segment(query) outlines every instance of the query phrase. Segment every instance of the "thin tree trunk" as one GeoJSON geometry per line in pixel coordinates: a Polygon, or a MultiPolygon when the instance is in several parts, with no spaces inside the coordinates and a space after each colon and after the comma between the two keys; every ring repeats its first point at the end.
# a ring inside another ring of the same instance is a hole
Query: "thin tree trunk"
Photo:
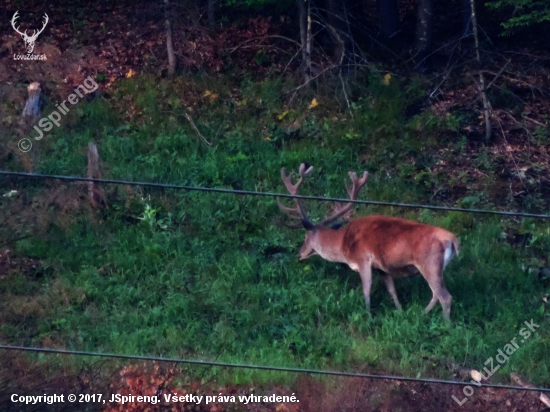
{"type": "Polygon", "coordinates": [[[216,23],[216,4],[217,0],[208,0],[208,9],[207,13],[208,19],[208,23],[210,28],[214,28],[216,23]]]}
{"type": "Polygon", "coordinates": [[[491,106],[486,93],[486,88],[485,81],[483,73],[481,69],[481,61],[479,49],[479,42],[477,26],[477,21],[475,11],[475,0],[470,0],[471,10],[471,16],[472,28],[474,36],[475,43],[476,57],[479,74],[480,88],[480,92],[483,104],[484,117],[485,121],[485,140],[486,142],[490,139],[491,135],[491,106]]]}
{"type": "Polygon", "coordinates": [[[312,40],[311,27],[312,23],[311,18],[311,0],[306,0],[307,6],[307,30],[306,53],[306,64],[308,77],[312,76],[311,75],[311,54],[312,50],[311,46],[312,40]]]}
{"type": "Polygon", "coordinates": [[[334,47],[334,57],[335,61],[338,61],[340,66],[349,66],[350,55],[351,34],[348,9],[348,2],[345,0],[329,0],[327,3],[329,16],[328,17],[328,28],[332,35],[334,47]]]}
{"type": "Polygon", "coordinates": [[[309,24],[308,19],[309,13],[307,13],[308,7],[306,10],[306,0],[297,0],[298,4],[299,14],[300,40],[302,53],[302,61],[304,77],[304,83],[309,83],[310,79],[311,69],[310,43],[309,38],[310,30],[308,30],[309,24]]]}
{"type": "Polygon", "coordinates": [[[432,0],[419,0],[417,18],[416,34],[414,52],[415,56],[421,59],[425,56],[431,44],[432,37],[433,7],[432,0]]]}
{"type": "Polygon", "coordinates": [[[459,3],[459,14],[461,17],[463,29],[462,33],[464,37],[471,33],[471,26],[470,22],[472,17],[471,12],[470,0],[460,0],[459,3]]]}
{"type": "Polygon", "coordinates": [[[168,58],[169,63],[168,66],[168,76],[171,77],[175,74],[176,62],[176,57],[174,51],[172,37],[172,29],[170,15],[170,7],[169,0],[164,0],[165,8],[165,21],[167,40],[166,39],[168,58]]]}

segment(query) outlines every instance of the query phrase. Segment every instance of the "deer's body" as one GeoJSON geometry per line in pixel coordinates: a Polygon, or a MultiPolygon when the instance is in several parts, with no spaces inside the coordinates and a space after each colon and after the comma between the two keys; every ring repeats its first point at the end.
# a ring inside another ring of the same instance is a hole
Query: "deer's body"
{"type": "Polygon", "coordinates": [[[316,254],[327,260],[333,262],[345,263],[353,270],[360,273],[362,279],[364,296],[367,306],[370,306],[370,291],[372,283],[372,269],[377,269],[383,272],[384,280],[397,308],[401,311],[401,306],[395,292],[393,277],[405,277],[423,274],[433,292],[433,298],[425,311],[429,311],[438,300],[442,303],[445,319],[449,318],[452,298],[442,281],[442,271],[459,249],[458,241],[452,233],[440,228],[403,219],[376,215],[372,215],[354,220],[346,227],[337,230],[325,227],[309,232],[300,254],[300,261],[316,254]]]}
{"type": "MultiPolygon", "coordinates": [[[[341,216],[351,209],[352,203],[347,204],[331,216],[318,224],[314,224],[309,221],[301,203],[297,201],[297,207],[293,209],[280,205],[283,210],[289,214],[299,214],[303,226],[307,231],[304,243],[299,253],[299,259],[303,260],[317,254],[328,261],[344,263],[361,276],[365,301],[368,311],[370,307],[370,294],[372,283],[372,269],[377,269],[383,272],[384,281],[397,309],[402,310],[396,294],[393,278],[421,274],[427,281],[432,291],[432,299],[424,311],[428,313],[438,301],[442,304],[444,318],[449,321],[452,298],[443,281],[443,270],[455,254],[459,253],[459,245],[455,236],[445,229],[404,219],[377,215],[368,216],[352,220],[347,227],[339,229],[330,228],[326,225],[341,216]]],[[[282,171],[281,175],[289,192],[295,195],[304,177],[311,172],[312,167],[307,168],[303,163],[300,167],[301,178],[296,185],[292,185],[290,178],[282,171]]],[[[363,178],[359,179],[355,173],[349,172],[354,186],[347,189],[351,200],[355,200],[359,189],[365,184],[368,173],[364,173],[363,178]]]]}
{"type": "MultiPolygon", "coordinates": [[[[372,267],[387,273],[398,272],[409,266],[414,266],[419,270],[423,263],[429,261],[434,251],[438,257],[441,253],[445,267],[459,247],[456,237],[445,229],[403,219],[378,215],[371,215],[353,220],[350,225],[340,229],[323,228],[318,230],[311,241],[315,246],[316,253],[326,260],[334,262],[347,263],[355,272],[364,262],[371,262],[372,267]]],[[[396,273],[397,276],[408,276],[418,274],[418,273],[396,273]]]]}

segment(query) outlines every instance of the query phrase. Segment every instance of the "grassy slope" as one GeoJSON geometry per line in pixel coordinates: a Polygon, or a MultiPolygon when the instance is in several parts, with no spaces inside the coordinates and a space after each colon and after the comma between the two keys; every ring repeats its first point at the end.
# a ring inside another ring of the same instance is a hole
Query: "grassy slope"
{"type": "MultiPolygon", "coordinates": [[[[520,224],[537,237],[522,251],[511,247],[500,235],[511,222],[493,217],[380,208],[358,208],[358,216],[374,212],[403,216],[446,227],[459,236],[463,252],[446,270],[446,283],[454,298],[452,327],[444,327],[439,307],[426,316],[421,313],[431,294],[423,278],[399,280],[396,287],[406,312],[397,313],[382,283],[374,283],[372,320],[366,315],[358,276],[347,268],[315,258],[301,265],[295,257],[304,233],[281,228],[275,198],[144,189],[135,196],[109,187],[111,203],[98,224],[79,214],[68,227],[53,227],[44,239],[32,238],[19,242],[17,251],[44,260],[51,269],[40,279],[16,276],[0,280],[4,303],[1,333],[6,342],[25,345],[58,344],[72,349],[210,359],[233,362],[370,371],[386,371],[399,374],[449,377],[449,373],[439,361],[451,361],[482,370],[484,362],[517,335],[522,323],[533,318],[542,327],[524,343],[499,373],[517,369],[538,383],[550,383],[550,327],[540,299],[545,291],[534,275],[521,268],[524,261],[548,252],[550,243],[549,224],[526,221],[520,224]]],[[[230,96],[229,87],[199,79],[169,88],[166,82],[148,78],[125,81],[109,100],[96,99],[71,114],[69,125],[50,134],[41,149],[37,172],[82,175],[85,163],[84,149],[90,140],[97,141],[106,177],[114,178],[277,192],[282,191],[279,169],[295,170],[304,159],[317,167],[304,193],[343,197],[346,171],[365,168],[372,172],[362,198],[409,202],[430,202],[429,172],[416,174],[425,177],[413,180],[406,159],[427,157],[432,147],[453,142],[435,142],[444,125],[418,131],[400,115],[407,97],[395,86],[384,89],[372,83],[371,101],[356,109],[354,119],[331,115],[328,105],[301,113],[285,112],[279,99],[281,84],[244,82],[242,96],[230,96]],[[185,86],[197,96],[212,88],[221,95],[218,99],[195,106],[194,116],[205,136],[217,142],[212,150],[202,145],[182,115],[185,86]],[[301,123],[300,137],[285,132],[284,122],[296,116],[301,123]],[[123,124],[115,114],[133,110],[133,120],[123,124]]],[[[278,374],[250,371],[225,371],[226,378],[236,382],[292,379],[278,374]]],[[[311,213],[318,217],[327,211],[327,206],[310,204],[311,213]]]]}

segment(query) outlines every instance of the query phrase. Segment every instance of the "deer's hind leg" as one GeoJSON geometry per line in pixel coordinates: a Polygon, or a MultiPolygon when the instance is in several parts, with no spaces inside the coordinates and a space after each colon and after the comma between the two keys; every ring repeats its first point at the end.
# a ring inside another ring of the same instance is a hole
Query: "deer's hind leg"
{"type": "Polygon", "coordinates": [[[439,301],[442,306],[443,311],[443,315],[446,321],[450,321],[450,314],[452,301],[452,297],[446,288],[443,280],[444,258],[444,251],[442,247],[441,253],[435,254],[435,257],[419,268],[421,273],[428,283],[432,291],[433,297],[425,309],[424,313],[428,313],[435,305],[439,301]]]}

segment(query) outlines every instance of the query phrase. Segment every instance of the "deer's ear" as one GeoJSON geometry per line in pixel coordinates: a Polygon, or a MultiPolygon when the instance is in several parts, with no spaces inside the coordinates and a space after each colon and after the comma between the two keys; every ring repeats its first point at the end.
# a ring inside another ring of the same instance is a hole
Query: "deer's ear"
{"type": "Polygon", "coordinates": [[[340,223],[337,223],[331,226],[331,229],[337,230],[341,228],[343,226],[343,222],[338,222],[340,223]]]}

